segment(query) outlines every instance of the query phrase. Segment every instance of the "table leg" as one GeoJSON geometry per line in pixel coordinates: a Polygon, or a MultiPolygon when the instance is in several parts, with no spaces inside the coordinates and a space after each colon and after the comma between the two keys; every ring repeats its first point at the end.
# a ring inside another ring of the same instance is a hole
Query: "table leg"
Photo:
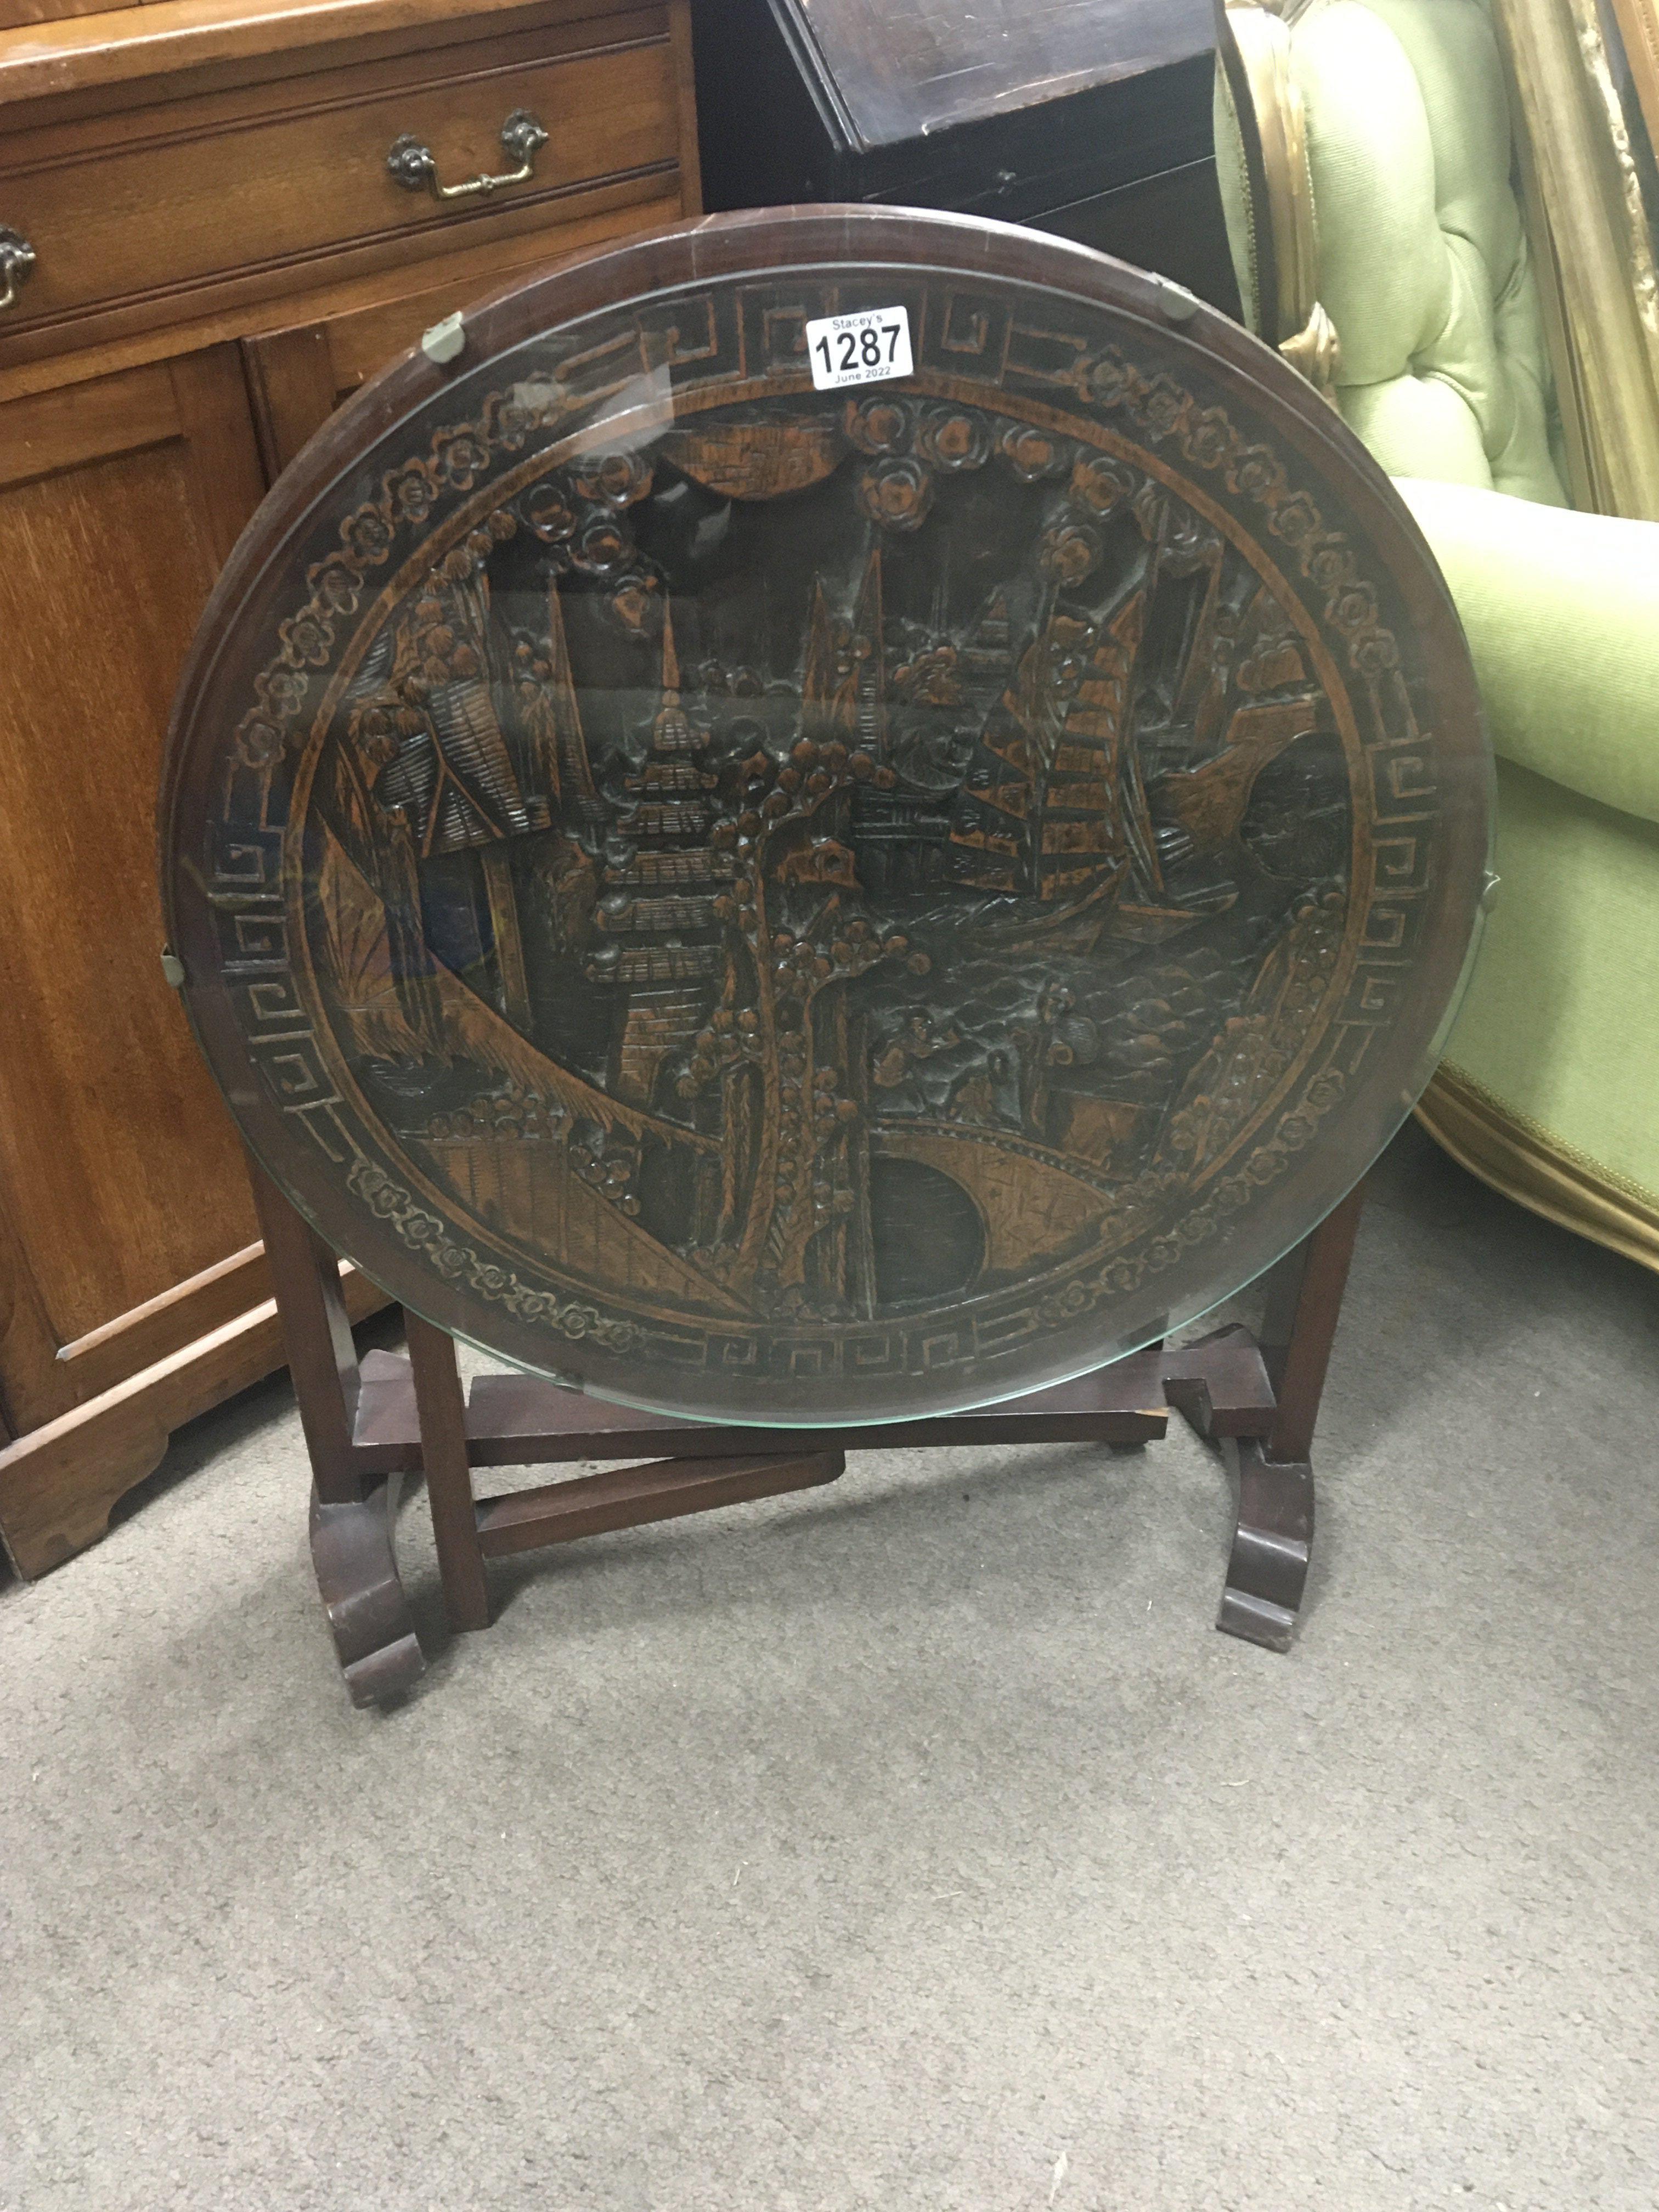
{"type": "Polygon", "coordinates": [[[395,1558],[395,1517],[401,1480],[398,1476],[364,1476],[356,1461],[352,1439],[360,1376],[336,1258],[251,1158],[252,1188],[313,1479],[309,1526],[313,1565],[340,1665],[355,1705],[380,1704],[404,1692],[424,1672],[425,1665],[395,1558]]]}
{"type": "Polygon", "coordinates": [[[421,1433],[421,1446],[447,1615],[457,1632],[489,1626],[490,1611],[465,1433],[464,1398],[453,1337],[406,1310],[405,1323],[421,1433]]]}
{"type": "Polygon", "coordinates": [[[1358,1188],[1269,1275],[1266,1312],[1257,1340],[1276,1401],[1273,1424],[1266,1439],[1246,1436],[1238,1438],[1238,1515],[1218,1622],[1223,1631],[1279,1652],[1289,1650],[1304,1591],[1314,1529],[1315,1498],[1311,1444],[1364,1200],[1363,1185],[1358,1188]]]}

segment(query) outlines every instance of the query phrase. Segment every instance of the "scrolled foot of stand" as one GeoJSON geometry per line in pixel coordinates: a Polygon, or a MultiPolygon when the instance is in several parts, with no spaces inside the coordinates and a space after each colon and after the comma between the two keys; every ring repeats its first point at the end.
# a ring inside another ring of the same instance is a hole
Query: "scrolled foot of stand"
{"type": "Polygon", "coordinates": [[[362,1501],[325,1504],[313,1486],[310,1513],[310,1535],[313,1564],[346,1685],[354,1706],[384,1705],[407,1691],[427,1668],[395,1558],[394,1524],[402,1478],[394,1474],[370,1483],[362,1501]]]}
{"type": "Polygon", "coordinates": [[[1282,1654],[1290,1649],[1306,1582],[1314,1525],[1314,1484],[1309,1462],[1268,1461],[1260,1439],[1247,1437],[1238,1441],[1239,1504],[1237,1526],[1217,1626],[1222,1631],[1282,1654]]]}

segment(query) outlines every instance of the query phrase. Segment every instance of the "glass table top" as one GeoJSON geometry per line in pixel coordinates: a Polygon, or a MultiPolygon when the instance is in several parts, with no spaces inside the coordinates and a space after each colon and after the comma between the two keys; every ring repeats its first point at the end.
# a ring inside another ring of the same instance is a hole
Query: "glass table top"
{"type": "Polygon", "coordinates": [[[1267,349],[1172,289],[1060,241],[947,217],[820,210],[692,225],[543,277],[465,318],[453,359],[410,356],[346,406],[283,478],[241,544],[205,622],[175,715],[162,825],[168,916],[198,1034],[252,1150],[327,1239],[414,1310],[501,1357],[581,1388],[681,1414],[787,1425],[905,1418],[996,1401],[1098,1366],[1226,1297],[1309,1231],[1370,1164],[1431,1073],[1475,934],[1486,854],[1489,761],[1465,646],[1436,569],[1399,501],[1333,413],[1267,349]]]}

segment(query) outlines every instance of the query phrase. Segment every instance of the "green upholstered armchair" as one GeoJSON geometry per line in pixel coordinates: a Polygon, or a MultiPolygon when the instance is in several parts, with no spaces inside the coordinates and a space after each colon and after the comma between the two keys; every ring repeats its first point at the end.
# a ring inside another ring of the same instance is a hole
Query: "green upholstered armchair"
{"type": "Polygon", "coordinates": [[[1659,525],[1575,511],[1567,502],[1564,454],[1540,304],[1512,174],[1511,126],[1503,60],[1486,0],[1231,0],[1218,10],[1217,143],[1228,222],[1247,319],[1316,382],[1394,477],[1443,566],[1467,629],[1498,756],[1497,897],[1468,995],[1420,1115],[1445,1147],[1489,1182],[1536,1210],[1659,1269],[1659,525]]]}

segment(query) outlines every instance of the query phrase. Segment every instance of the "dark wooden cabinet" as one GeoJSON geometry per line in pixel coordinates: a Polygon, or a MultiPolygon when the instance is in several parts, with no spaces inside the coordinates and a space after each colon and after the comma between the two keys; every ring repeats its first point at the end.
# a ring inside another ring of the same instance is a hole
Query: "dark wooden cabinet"
{"type": "Polygon", "coordinates": [[[705,204],[713,210],[800,202],[870,201],[967,212],[1054,232],[1167,275],[1231,313],[1238,306],[1215,179],[1212,121],[1212,42],[1209,0],[992,0],[975,9],[944,9],[922,0],[696,0],[694,29],[705,204]]]}

